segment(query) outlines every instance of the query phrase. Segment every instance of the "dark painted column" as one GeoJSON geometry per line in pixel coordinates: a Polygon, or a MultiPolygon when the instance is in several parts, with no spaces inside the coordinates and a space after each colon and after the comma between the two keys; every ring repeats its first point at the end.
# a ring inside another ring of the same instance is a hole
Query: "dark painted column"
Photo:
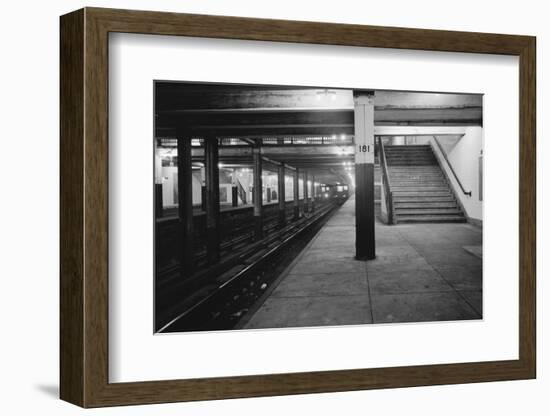
{"type": "Polygon", "coordinates": [[[262,200],[262,168],[261,149],[259,145],[253,148],[253,202],[254,206],[253,210],[254,224],[254,235],[256,241],[261,240],[263,237],[262,200]]]}
{"type": "Polygon", "coordinates": [[[299,170],[300,169],[296,168],[294,173],[293,182],[293,194],[294,220],[298,220],[300,216],[299,197],[299,170]]]}
{"type": "Polygon", "coordinates": [[[278,197],[279,223],[282,228],[286,223],[285,189],[285,168],[282,163],[278,168],[278,197]]]}
{"type": "Polygon", "coordinates": [[[311,202],[310,209],[312,213],[314,212],[315,208],[316,188],[315,185],[315,177],[313,174],[311,180],[312,184],[312,188],[311,202]]]}
{"type": "Polygon", "coordinates": [[[238,206],[238,190],[236,180],[236,175],[237,173],[235,168],[234,167],[231,178],[232,180],[231,196],[232,204],[233,208],[238,206]]]}
{"type": "Polygon", "coordinates": [[[180,276],[184,278],[188,277],[193,271],[194,262],[193,255],[193,212],[192,189],[192,170],[191,147],[191,140],[184,134],[178,132],[177,137],[178,159],[178,205],[179,227],[180,254],[179,258],[180,264],[180,276]]]}
{"type": "Polygon", "coordinates": [[[233,207],[237,207],[238,205],[238,189],[236,186],[232,186],[232,205],[233,207]]]}
{"type": "Polygon", "coordinates": [[[214,263],[219,261],[220,254],[219,217],[219,178],[218,155],[218,139],[214,137],[209,137],[204,139],[205,147],[205,169],[206,201],[206,240],[207,262],[214,263]]]}
{"type": "Polygon", "coordinates": [[[162,199],[163,193],[162,183],[155,183],[155,214],[156,218],[161,218],[163,215],[163,203],[162,199]]]}
{"type": "Polygon", "coordinates": [[[304,192],[304,213],[308,213],[309,211],[309,201],[308,182],[308,172],[306,169],[304,172],[304,180],[303,185],[304,189],[303,194],[304,192]]]}
{"type": "Polygon", "coordinates": [[[374,191],[374,93],[370,91],[354,91],[355,155],[356,195],[355,199],[356,209],[356,258],[360,260],[375,259],[375,242],[374,191]]]}
{"type": "Polygon", "coordinates": [[[206,205],[207,201],[206,194],[206,185],[204,182],[201,187],[201,209],[204,211],[206,211],[206,205]]]}

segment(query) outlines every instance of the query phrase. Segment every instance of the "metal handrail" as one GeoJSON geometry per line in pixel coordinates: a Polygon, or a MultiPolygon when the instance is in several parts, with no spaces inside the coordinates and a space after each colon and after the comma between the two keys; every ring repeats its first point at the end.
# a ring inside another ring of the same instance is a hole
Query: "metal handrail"
{"type": "Polygon", "coordinates": [[[391,185],[389,175],[386,158],[385,151],[382,141],[381,137],[379,137],[380,164],[382,169],[382,182],[384,187],[385,193],[386,205],[388,213],[388,224],[393,224],[393,197],[391,189],[391,185]]]}
{"type": "Polygon", "coordinates": [[[433,137],[435,142],[439,148],[443,156],[453,175],[460,187],[462,191],[465,195],[472,196],[472,192],[470,191],[466,191],[465,189],[453,168],[452,165],[449,160],[446,153],[443,148],[437,137],[435,135],[431,137],[433,137]]]}

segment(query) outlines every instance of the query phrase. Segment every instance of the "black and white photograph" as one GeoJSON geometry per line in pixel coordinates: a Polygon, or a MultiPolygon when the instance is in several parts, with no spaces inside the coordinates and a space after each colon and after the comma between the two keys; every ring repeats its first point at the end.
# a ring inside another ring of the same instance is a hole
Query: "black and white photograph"
{"type": "Polygon", "coordinates": [[[198,83],[158,80],[154,82],[154,226],[155,240],[154,313],[155,333],[407,323],[482,319],[483,135],[483,94],[352,89],[323,87],[198,83]]]}
{"type": "Polygon", "coordinates": [[[550,128],[540,104],[550,102],[550,27],[544,2],[466,2],[446,7],[434,0],[375,2],[152,0],[22,2],[3,3],[3,59],[2,237],[2,388],[1,415],[201,416],[364,415],[435,416],[547,416],[550,385],[550,360],[544,357],[550,334],[549,273],[550,222],[543,217],[550,209],[550,128]]]}

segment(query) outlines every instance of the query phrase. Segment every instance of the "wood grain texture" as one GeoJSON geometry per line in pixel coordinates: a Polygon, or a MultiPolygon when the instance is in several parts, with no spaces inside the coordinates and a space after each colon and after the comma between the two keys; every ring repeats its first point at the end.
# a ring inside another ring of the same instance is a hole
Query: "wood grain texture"
{"type": "Polygon", "coordinates": [[[305,393],[311,393],[534,378],[536,373],[535,294],[536,203],[535,184],[535,41],[534,37],[350,25],[105,9],[87,8],[61,17],[61,201],[61,305],[61,398],[84,407],[91,407],[305,393]],[[108,378],[108,32],[117,32],[336,45],[515,55],[520,57],[520,267],[519,271],[520,299],[520,356],[518,360],[471,363],[315,372],[130,383],[109,383],[108,378]]]}
{"type": "Polygon", "coordinates": [[[531,377],[536,378],[536,41],[533,37],[531,42],[523,49],[520,55],[520,101],[519,105],[520,123],[520,141],[519,145],[520,167],[519,193],[520,197],[519,216],[519,236],[520,240],[519,249],[519,288],[520,300],[519,335],[520,341],[519,350],[520,359],[529,370],[531,377]]]}
{"type": "Polygon", "coordinates": [[[83,147],[84,116],[83,112],[84,72],[84,12],[80,10],[61,19],[60,54],[60,150],[60,304],[60,398],[79,405],[84,405],[83,378],[85,370],[82,352],[84,348],[84,324],[83,305],[84,301],[83,280],[84,229],[83,224],[83,170],[84,166],[83,147]]]}

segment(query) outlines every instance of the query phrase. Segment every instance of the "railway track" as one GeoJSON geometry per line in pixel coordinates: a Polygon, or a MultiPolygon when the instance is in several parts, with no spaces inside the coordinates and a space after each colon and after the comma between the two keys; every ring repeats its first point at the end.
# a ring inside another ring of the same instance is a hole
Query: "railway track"
{"type": "Polygon", "coordinates": [[[335,203],[319,207],[314,213],[278,230],[274,230],[260,242],[247,245],[217,267],[212,267],[195,278],[202,283],[192,290],[193,295],[179,301],[164,315],[165,319],[157,328],[157,332],[171,332],[225,330],[235,328],[243,316],[255,308],[258,301],[271,286],[285,267],[289,264],[338,207],[340,205],[335,203]]]}
{"type": "MultiPolygon", "coordinates": [[[[242,219],[226,229],[221,233],[220,254],[222,258],[244,247],[254,241],[254,227],[251,221],[243,221],[242,219]]],[[[172,280],[179,279],[179,267],[176,261],[169,265],[161,265],[157,270],[157,286],[161,287],[171,283],[172,280]]],[[[264,221],[263,232],[266,237],[280,229],[278,210],[267,215],[264,221]]],[[[195,241],[197,249],[194,254],[194,268],[198,270],[206,267],[207,263],[205,246],[205,242],[200,240],[195,241]]],[[[288,223],[293,222],[293,207],[287,210],[286,218],[288,223]]],[[[315,206],[320,208],[329,201],[318,201],[315,206]]]]}

